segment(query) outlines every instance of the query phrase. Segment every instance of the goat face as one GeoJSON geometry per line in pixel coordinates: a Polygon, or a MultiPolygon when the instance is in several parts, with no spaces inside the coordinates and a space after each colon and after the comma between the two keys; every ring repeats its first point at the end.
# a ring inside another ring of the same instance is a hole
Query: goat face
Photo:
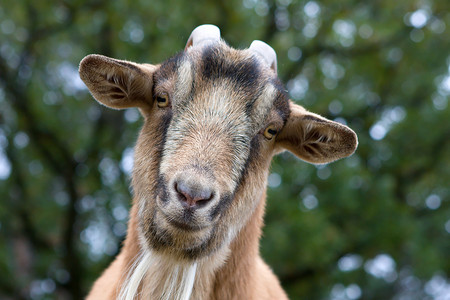
{"type": "Polygon", "coordinates": [[[153,94],[155,101],[152,109],[148,112],[136,153],[136,164],[134,178],[134,187],[139,196],[140,205],[141,231],[152,247],[160,250],[181,251],[185,257],[195,258],[212,252],[231,239],[252,213],[264,190],[266,174],[274,141],[273,134],[282,128],[289,114],[289,102],[282,86],[278,81],[275,73],[256,55],[249,50],[243,51],[234,50],[220,41],[201,48],[191,48],[162,64],[154,74],[153,94]],[[151,162],[146,148],[154,147],[156,139],[159,148],[156,162],[151,162]],[[244,193],[250,193],[253,197],[236,197],[244,193]],[[148,167],[154,165],[155,169],[148,167]]]}
{"type": "Polygon", "coordinates": [[[138,207],[139,232],[143,246],[159,252],[186,260],[204,257],[228,245],[253,213],[264,193],[271,156],[284,148],[289,150],[304,160],[314,163],[326,163],[351,154],[357,146],[356,134],[347,127],[308,112],[301,107],[290,102],[272,64],[250,49],[236,50],[217,40],[190,48],[157,66],[120,61],[96,55],[87,56],[80,65],[80,74],[93,95],[101,103],[114,108],[139,107],[145,121],[136,145],[133,178],[133,186],[138,207]]]}

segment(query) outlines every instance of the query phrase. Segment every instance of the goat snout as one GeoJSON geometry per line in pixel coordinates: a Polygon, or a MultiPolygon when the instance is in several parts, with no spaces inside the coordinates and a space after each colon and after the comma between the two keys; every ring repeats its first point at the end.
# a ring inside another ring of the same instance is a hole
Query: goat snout
{"type": "Polygon", "coordinates": [[[205,206],[212,200],[214,196],[214,192],[212,188],[206,184],[201,182],[194,179],[187,179],[181,178],[176,180],[174,184],[174,188],[177,194],[177,198],[181,203],[184,208],[200,208],[205,206]]]}

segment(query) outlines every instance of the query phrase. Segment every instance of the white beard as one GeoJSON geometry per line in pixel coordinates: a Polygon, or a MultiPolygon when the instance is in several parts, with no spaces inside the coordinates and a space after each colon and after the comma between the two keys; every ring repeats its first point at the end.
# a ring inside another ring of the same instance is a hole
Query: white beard
{"type": "Polygon", "coordinates": [[[147,250],[142,252],[131,267],[127,277],[122,286],[118,299],[123,300],[148,299],[155,297],[161,300],[189,300],[193,290],[197,268],[197,262],[189,263],[172,262],[166,258],[147,250]],[[141,291],[138,290],[144,280],[147,284],[141,287],[141,291]]]}

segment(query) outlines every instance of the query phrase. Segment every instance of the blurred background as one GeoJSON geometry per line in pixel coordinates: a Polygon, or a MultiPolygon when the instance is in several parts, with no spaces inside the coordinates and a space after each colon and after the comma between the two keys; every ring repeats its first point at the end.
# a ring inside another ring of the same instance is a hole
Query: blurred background
{"type": "Polygon", "coordinates": [[[450,0],[381,0],[377,1],[335,0],[276,0],[183,1],[177,0],[105,1],[0,0],[0,299],[82,299],[91,285],[119,251],[125,235],[131,192],[129,185],[133,159],[133,146],[142,122],[138,110],[115,111],[106,109],[95,102],[77,75],[78,62],[87,54],[95,53],[138,62],[158,63],[183,49],[191,31],[200,24],[211,23],[219,26],[226,41],[235,48],[246,48],[255,38],[269,43],[278,53],[279,76],[286,84],[292,99],[312,111],[350,126],[359,136],[359,148],[353,156],[328,165],[317,166],[306,164],[287,152],[275,158],[269,178],[267,214],[261,250],[263,256],[279,277],[291,299],[398,299],[450,299],[450,111],[448,102],[450,93],[450,0]]]}

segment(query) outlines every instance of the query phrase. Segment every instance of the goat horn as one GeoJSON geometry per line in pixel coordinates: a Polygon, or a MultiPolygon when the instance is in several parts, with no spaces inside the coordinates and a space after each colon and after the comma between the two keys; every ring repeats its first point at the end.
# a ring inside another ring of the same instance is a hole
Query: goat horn
{"type": "Polygon", "coordinates": [[[185,50],[192,46],[197,46],[204,43],[205,42],[210,42],[219,41],[220,39],[220,30],[217,26],[213,25],[205,24],[207,25],[202,25],[195,28],[192,32],[188,40],[186,45],[185,50]]]}
{"type": "Polygon", "coordinates": [[[258,40],[254,40],[256,41],[253,41],[249,48],[251,50],[263,57],[270,67],[272,69],[277,73],[277,58],[275,50],[270,46],[266,43],[258,40]]]}

